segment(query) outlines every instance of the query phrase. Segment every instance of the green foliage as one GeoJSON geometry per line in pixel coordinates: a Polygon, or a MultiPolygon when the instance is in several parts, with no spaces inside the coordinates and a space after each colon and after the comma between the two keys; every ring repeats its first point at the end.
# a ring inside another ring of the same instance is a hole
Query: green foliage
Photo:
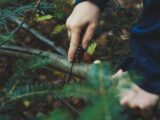
{"type": "MultiPolygon", "coordinates": [[[[2,4],[10,2],[11,1],[5,0],[0,0],[0,4],[2,4]]],[[[17,2],[17,0],[12,0],[12,2],[17,2]]]]}
{"type": "MultiPolygon", "coordinates": [[[[72,84],[64,86],[64,88],[58,92],[58,90],[54,95],[54,96],[63,98],[64,97],[76,97],[85,99],[89,105],[81,112],[79,117],[77,118],[80,120],[118,120],[116,119],[123,120],[127,120],[127,114],[123,114],[123,117],[122,114],[123,109],[120,105],[118,101],[119,99],[119,93],[121,89],[123,89],[124,86],[117,83],[118,80],[112,80],[115,82],[111,82],[112,79],[111,74],[111,70],[109,65],[105,63],[101,63],[103,64],[95,64],[92,66],[92,70],[89,73],[88,78],[86,82],[82,84],[72,84]]],[[[58,113],[57,112],[54,112],[50,114],[50,119],[54,119],[54,114],[58,113]]],[[[128,77],[126,74],[125,77],[121,77],[124,79],[128,79],[128,77]]],[[[129,81],[128,83],[124,85],[127,85],[130,85],[129,81]]],[[[56,120],[62,120],[57,118],[56,120]]],[[[60,113],[58,114],[60,115],[62,114],[60,113]]],[[[68,120],[70,119],[66,119],[64,120],[68,120]]]]}
{"type": "Polygon", "coordinates": [[[41,1],[37,6],[37,4],[33,2],[29,4],[20,6],[21,7],[9,7],[5,9],[0,10],[0,29],[7,30],[7,32],[0,34],[0,46],[9,42],[13,39],[13,37],[18,30],[23,25],[20,25],[12,31],[8,31],[7,24],[10,22],[15,20],[16,19],[24,18],[27,17],[28,12],[32,12],[41,17],[36,20],[38,20],[37,22],[45,19],[49,19],[48,17],[57,19],[61,19],[64,18],[64,15],[62,11],[64,10],[60,9],[60,7],[62,7],[64,3],[62,5],[62,1],[57,2],[53,3],[48,3],[44,1],[41,1]],[[51,14],[49,15],[51,16],[46,16],[45,14],[46,12],[51,14]]]}
{"type": "MultiPolygon", "coordinates": [[[[34,56],[36,57],[32,59],[27,61],[23,60],[17,60],[13,65],[13,74],[6,83],[6,87],[5,85],[0,96],[0,110],[3,111],[7,111],[16,108],[16,104],[26,98],[35,99],[37,95],[39,97],[50,95],[48,94],[54,94],[51,92],[53,92],[55,88],[51,85],[47,83],[38,83],[38,82],[34,84],[32,82],[34,75],[35,77],[36,70],[41,68],[47,65],[51,62],[48,58],[47,56],[42,56],[40,53],[39,56],[34,56]]],[[[12,31],[10,32],[8,29],[8,24],[16,18],[17,19],[25,18],[25,16],[29,13],[27,12],[32,12],[36,14],[37,15],[43,16],[43,20],[46,12],[52,15],[53,18],[58,19],[62,19],[64,16],[63,12],[62,14],[62,9],[59,9],[59,7],[63,6],[62,1],[60,1],[52,3],[48,3],[44,1],[42,1],[37,5],[37,4],[33,2],[28,4],[15,7],[9,7],[5,9],[0,10],[0,28],[4,31],[8,31],[3,33],[0,36],[0,46],[9,42],[12,40],[16,33],[23,23],[16,28],[12,31]]],[[[3,116],[1,115],[0,119],[1,119],[5,120],[10,119],[10,115],[7,114],[3,116]]],[[[5,1],[1,1],[1,3],[7,2],[5,1]]]]}
{"type": "Polygon", "coordinates": [[[8,42],[13,39],[13,32],[7,32],[0,35],[0,45],[2,45],[8,42]]]}
{"type": "MultiPolygon", "coordinates": [[[[62,88],[57,88],[47,83],[35,83],[29,84],[30,80],[26,83],[24,81],[32,78],[28,72],[34,71],[39,68],[43,67],[48,64],[47,63],[46,58],[41,57],[43,58],[38,57],[24,64],[24,61],[18,60],[15,64],[15,72],[9,81],[2,96],[0,96],[0,104],[1,102],[0,110],[5,111],[3,110],[8,110],[15,109],[17,103],[26,99],[30,99],[32,100],[49,95],[53,95],[56,98],[61,99],[73,97],[79,98],[83,98],[87,103],[89,103],[88,107],[84,108],[83,110],[78,117],[79,120],[88,120],[92,119],[97,120],[115,120],[119,119],[122,120],[126,120],[126,115],[121,116],[122,107],[119,104],[118,99],[119,90],[120,90],[125,86],[123,85],[118,85],[116,80],[113,81],[115,82],[111,82],[111,70],[109,65],[105,63],[99,64],[95,64],[92,66],[92,70],[90,71],[88,75],[88,79],[83,83],[79,84],[77,83],[73,83],[66,85],[62,88]]],[[[65,120],[70,120],[72,115],[68,112],[65,112],[60,110],[56,110],[46,116],[44,115],[42,116],[38,119],[47,120],[61,120],[65,117],[65,120]]],[[[49,60],[48,63],[50,62],[49,60]]]]}
{"type": "Polygon", "coordinates": [[[4,89],[6,93],[10,94],[13,89],[15,89],[15,88],[20,82],[27,83],[32,79],[33,75],[38,68],[41,68],[49,64],[50,62],[48,58],[49,57],[43,57],[43,60],[41,56],[38,57],[36,57],[28,61],[17,60],[14,64],[14,69],[13,69],[15,73],[13,73],[13,74],[9,80],[7,84],[5,89],[4,89]]]}
{"type": "Polygon", "coordinates": [[[53,18],[53,16],[51,15],[46,15],[42,16],[37,16],[36,22],[37,20],[37,22],[45,20],[49,20],[53,18]]]}
{"type": "Polygon", "coordinates": [[[64,29],[65,27],[65,25],[59,25],[55,26],[55,27],[52,33],[54,35],[61,33],[64,29]]]}
{"type": "Polygon", "coordinates": [[[65,110],[56,109],[56,110],[53,111],[55,112],[51,112],[48,116],[42,115],[44,116],[40,116],[40,120],[71,120],[71,117],[67,111],[65,110]]]}
{"type": "MultiPolygon", "coordinates": [[[[128,74],[119,78],[119,80],[116,79],[112,81],[112,71],[110,66],[106,63],[98,64],[93,65],[91,71],[89,71],[87,80],[81,83],[73,83],[65,85],[63,88],[58,88],[52,85],[46,81],[40,82],[39,81],[33,82],[33,80],[37,70],[46,66],[52,62],[48,57],[50,56],[46,56],[39,54],[39,56],[36,56],[30,60],[17,60],[13,64],[12,76],[7,80],[6,80],[5,84],[2,89],[2,93],[0,95],[0,112],[2,113],[0,116],[0,120],[12,120],[12,111],[16,111],[17,107],[19,103],[26,99],[33,101],[37,99],[47,97],[45,96],[52,95],[56,99],[64,99],[72,97],[76,98],[80,98],[84,100],[88,103],[87,107],[83,108],[80,113],[80,114],[76,116],[77,120],[127,120],[127,115],[120,113],[124,110],[119,104],[118,100],[119,98],[119,93],[122,89],[126,89],[130,86],[130,82],[119,83],[118,81],[125,79],[129,80],[128,74]]],[[[24,18],[29,12],[33,13],[38,16],[36,23],[37,22],[52,19],[61,19],[65,17],[63,13],[62,14],[62,9],[65,3],[63,0],[58,0],[53,3],[49,3],[42,0],[39,5],[33,2],[32,3],[15,7],[9,7],[5,9],[0,9],[0,28],[4,32],[0,36],[0,46],[11,41],[15,35],[16,31],[22,26],[19,26],[10,32],[7,28],[11,21],[12,23],[15,18],[20,19],[24,18]]],[[[45,120],[69,120],[74,119],[70,111],[64,110],[56,109],[48,115],[43,115],[36,119],[45,120]]],[[[53,34],[57,34],[61,33],[64,28],[64,25],[56,25],[53,34]]],[[[96,45],[94,42],[88,49],[89,54],[92,54],[95,50],[96,45]]],[[[117,24],[112,25],[114,26],[108,26],[114,29],[117,24]]],[[[0,4],[5,2],[7,0],[1,0],[0,4]]],[[[114,12],[112,17],[114,16],[114,12]]]]}
{"type": "Polygon", "coordinates": [[[37,3],[32,3],[16,8],[7,8],[0,11],[0,25],[2,25],[6,22],[7,22],[8,19],[14,19],[14,17],[23,17],[27,12],[34,11],[36,10],[37,13],[37,10],[42,11],[44,12],[51,11],[54,17],[57,18],[62,18],[63,16],[62,11],[57,8],[59,8],[59,4],[55,3],[56,4],[52,3],[40,2],[40,4],[39,4],[37,9],[36,4],[37,3]]]}
{"type": "MultiPolygon", "coordinates": [[[[33,78],[37,69],[39,69],[49,64],[48,57],[41,57],[41,55],[38,56],[40,57],[36,57],[28,61],[22,60],[18,60],[14,63],[14,67],[13,71],[14,71],[13,75],[11,76],[7,82],[6,86],[4,86],[3,91],[0,96],[0,111],[6,111],[14,110],[16,109],[16,105],[21,101],[25,100],[26,97],[26,99],[30,99],[32,100],[52,94],[56,91],[54,86],[48,83],[44,82],[40,82],[32,83],[33,78]]],[[[7,119],[4,114],[4,116],[1,116],[0,119],[7,120],[7,119]]],[[[5,115],[9,117],[9,115],[5,112],[8,115],[5,115]]]]}
{"type": "Polygon", "coordinates": [[[93,44],[92,42],[88,48],[87,47],[87,52],[89,55],[93,55],[97,46],[97,45],[94,41],[93,44]]]}
{"type": "Polygon", "coordinates": [[[54,91],[55,88],[52,86],[46,83],[36,83],[32,85],[24,85],[20,87],[19,87],[13,91],[13,92],[9,97],[9,98],[11,102],[25,99],[25,98],[29,99],[30,98],[34,99],[32,98],[42,97],[46,96],[50,94],[54,91]]]}

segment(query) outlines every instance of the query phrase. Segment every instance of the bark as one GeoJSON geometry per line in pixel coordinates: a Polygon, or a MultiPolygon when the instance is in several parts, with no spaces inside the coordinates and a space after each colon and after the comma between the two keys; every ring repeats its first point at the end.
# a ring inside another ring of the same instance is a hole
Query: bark
{"type": "MultiPolygon", "coordinates": [[[[35,57],[36,56],[40,56],[38,55],[44,56],[46,56],[50,59],[51,63],[50,61],[50,66],[55,68],[64,72],[69,72],[71,67],[71,63],[64,57],[53,53],[40,50],[28,48],[19,47],[15,46],[4,45],[0,47],[0,53],[1,57],[2,55],[4,56],[20,58],[25,59],[31,59],[35,57]]],[[[80,63],[82,64],[75,64],[72,71],[73,73],[73,75],[75,75],[81,78],[85,78],[86,77],[88,72],[86,72],[90,70],[88,69],[91,69],[92,65],[84,64],[80,63]]]]}
{"type": "Polygon", "coordinates": [[[48,46],[53,49],[60,54],[64,56],[67,56],[67,54],[65,50],[59,46],[55,45],[54,41],[49,39],[48,38],[44,36],[29,25],[26,23],[24,21],[22,25],[22,21],[21,21],[16,18],[15,18],[13,19],[12,20],[12,21],[19,25],[21,25],[21,27],[25,29],[31,33],[31,34],[37,38],[38,38],[38,40],[44,43],[48,46]]]}
{"type": "MultiPolygon", "coordinates": [[[[0,47],[0,55],[3,56],[1,55],[8,57],[12,57],[24,59],[31,59],[35,57],[36,56],[42,55],[43,56],[49,56],[48,60],[49,58],[51,61],[50,66],[60,70],[64,72],[68,72],[70,71],[71,63],[65,58],[59,55],[53,53],[40,50],[28,48],[26,48],[14,46],[13,46],[4,45],[0,47]]],[[[81,78],[86,79],[86,78],[88,74],[88,70],[89,72],[92,68],[92,64],[88,65],[90,64],[75,64],[73,68],[73,75],[77,76],[81,78]]],[[[160,112],[160,100],[159,100],[157,105],[156,106],[155,112],[158,113],[160,112]]]]}

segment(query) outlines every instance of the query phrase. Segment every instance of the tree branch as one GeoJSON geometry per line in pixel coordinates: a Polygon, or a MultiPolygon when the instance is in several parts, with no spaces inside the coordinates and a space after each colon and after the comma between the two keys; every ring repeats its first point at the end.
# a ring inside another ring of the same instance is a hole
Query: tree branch
{"type": "MultiPolygon", "coordinates": [[[[12,46],[4,45],[0,47],[0,55],[11,57],[14,57],[24,59],[31,59],[35,57],[36,56],[40,56],[38,55],[44,56],[48,56],[51,61],[50,66],[58,69],[64,72],[69,72],[71,64],[68,60],[61,56],[53,53],[47,52],[41,50],[26,48],[14,46],[12,46]]],[[[88,74],[88,70],[89,72],[92,68],[92,64],[88,65],[89,64],[75,64],[73,68],[73,74],[81,78],[86,79],[86,78],[88,74]]],[[[120,82],[121,80],[121,84],[117,85],[120,86],[121,86],[122,83],[127,84],[125,80],[121,79],[122,77],[123,79],[123,76],[119,77],[118,75],[116,78],[112,78],[114,79],[118,78],[116,79],[120,82]]],[[[159,114],[160,108],[160,104],[157,104],[157,110],[159,114]]],[[[124,92],[120,90],[119,92],[124,92]]]]}
{"type": "MultiPolygon", "coordinates": [[[[50,61],[50,66],[60,70],[64,72],[69,72],[70,70],[71,64],[68,60],[61,56],[53,53],[40,50],[28,48],[19,47],[15,46],[4,45],[0,47],[0,55],[6,56],[19,58],[26,59],[31,59],[35,57],[36,56],[40,56],[38,55],[44,56],[46,56],[50,59],[51,63],[50,61]]],[[[88,72],[86,72],[90,70],[88,69],[91,69],[92,65],[84,64],[75,64],[73,68],[73,74],[81,78],[82,78],[86,79],[84,78],[86,77],[88,72]]]]}
{"type": "MultiPolygon", "coordinates": [[[[54,42],[50,40],[37,31],[29,25],[26,23],[24,21],[22,27],[23,28],[27,30],[28,31],[42,42],[44,43],[55,50],[57,52],[64,56],[68,56],[67,55],[66,51],[62,48],[58,46],[56,46],[54,42]]],[[[19,25],[22,23],[22,21],[18,20],[15,16],[14,19],[11,19],[12,21],[19,25]]]]}

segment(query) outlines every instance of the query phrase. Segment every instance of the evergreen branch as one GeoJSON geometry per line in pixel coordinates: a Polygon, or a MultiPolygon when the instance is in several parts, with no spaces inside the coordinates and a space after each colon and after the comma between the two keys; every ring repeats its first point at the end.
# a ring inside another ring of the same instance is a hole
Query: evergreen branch
{"type": "Polygon", "coordinates": [[[3,103],[3,105],[1,105],[0,109],[4,108],[6,104],[10,104],[20,101],[18,100],[22,100],[26,98],[30,98],[34,99],[32,98],[43,97],[49,95],[53,95],[54,97],[58,99],[62,102],[68,107],[72,110],[77,114],[80,114],[80,112],[69,103],[67,101],[63,100],[63,98],[67,98],[72,96],[68,93],[67,93],[62,89],[56,88],[53,86],[48,84],[42,83],[37,83],[35,84],[30,86],[28,85],[24,85],[15,89],[12,93],[2,99],[2,97],[0,103],[3,103]]]}
{"type": "MultiPolygon", "coordinates": [[[[131,85],[130,78],[126,72],[123,76],[118,76],[118,78],[110,78],[111,76],[110,70],[107,68],[110,67],[106,64],[102,64],[98,66],[97,66],[93,64],[86,64],[78,63],[74,65],[73,70],[73,75],[75,75],[79,77],[84,79],[88,79],[90,85],[96,88],[97,88],[100,84],[102,88],[109,88],[109,87],[114,85],[117,86],[117,84],[120,88],[129,87],[126,85],[131,85]],[[100,77],[105,80],[99,81],[99,79],[100,77]],[[125,80],[121,80],[124,76],[125,80]],[[97,73],[100,73],[100,76],[97,75],[97,73]],[[113,79],[112,80],[112,81],[109,80],[113,79]],[[95,79],[97,80],[92,80],[95,79]],[[104,85],[101,84],[103,83],[104,85]],[[101,71],[100,69],[101,67],[101,71]],[[89,79],[87,78],[91,78],[89,79]]],[[[45,64],[47,63],[48,65],[64,72],[68,72],[70,71],[71,63],[66,59],[62,56],[49,52],[44,51],[42,50],[27,48],[20,47],[14,46],[4,45],[0,47],[0,55],[12,57],[19,58],[27,60],[35,59],[35,57],[39,57],[41,59],[47,60],[47,62],[45,64]]]]}
{"type": "MultiPolygon", "coordinates": [[[[37,9],[36,7],[36,3],[30,3],[30,4],[19,7],[15,9],[16,8],[8,8],[0,11],[0,25],[2,21],[5,22],[9,19],[16,16],[22,16],[22,17],[24,16],[26,12],[31,11],[33,11],[37,9]]],[[[57,9],[57,6],[50,3],[43,2],[42,1],[39,5],[38,9],[40,10],[44,10],[45,11],[49,10],[53,9],[51,10],[57,9]]]]}
{"type": "MultiPolygon", "coordinates": [[[[1,55],[13,57],[26,59],[28,59],[26,60],[35,58],[35,56],[43,58],[43,57],[45,58],[49,58],[47,59],[51,62],[49,64],[50,66],[60,70],[64,72],[69,72],[71,64],[68,60],[61,56],[53,53],[47,52],[40,50],[27,48],[12,46],[4,45],[0,47],[0,53],[1,55]]],[[[75,64],[73,68],[73,74],[77,76],[82,78],[86,78],[87,76],[88,71],[92,68],[92,65],[82,64],[75,64]]]]}
{"type": "Polygon", "coordinates": [[[8,103],[12,104],[11,103],[19,102],[18,101],[23,99],[26,98],[31,98],[39,96],[43,96],[47,95],[52,94],[54,93],[54,89],[56,88],[51,88],[51,85],[43,83],[36,83],[36,84],[29,86],[31,85],[24,85],[20,87],[18,87],[14,90],[13,90],[11,94],[9,94],[6,96],[2,97],[0,102],[1,104],[0,109],[3,109],[8,103]]]}
{"type": "Polygon", "coordinates": [[[14,33],[12,32],[8,32],[0,34],[0,46],[12,40],[14,35],[14,33]]]}
{"type": "Polygon", "coordinates": [[[46,89],[47,90],[41,90],[33,92],[27,93],[22,94],[14,96],[15,97],[11,97],[10,102],[17,101],[20,99],[33,97],[38,96],[43,96],[47,94],[48,95],[54,92],[51,90],[51,91],[46,89]]]}
{"type": "Polygon", "coordinates": [[[6,85],[6,89],[2,92],[6,95],[8,95],[12,94],[12,93],[21,82],[22,84],[22,82],[30,80],[32,77],[32,75],[34,71],[32,69],[32,73],[29,73],[27,72],[30,66],[26,63],[28,63],[28,61],[17,60],[13,65],[14,65],[13,68],[14,73],[13,74],[9,79],[6,85]]]}
{"type": "MultiPolygon", "coordinates": [[[[57,98],[67,98],[71,97],[82,98],[85,100],[90,100],[92,103],[96,98],[97,100],[100,96],[97,90],[93,88],[90,86],[86,86],[82,84],[69,84],[71,85],[67,85],[62,88],[63,89],[58,90],[54,93],[54,97],[57,98]]],[[[87,84],[87,83],[88,82],[84,83],[87,84]]]]}
{"type": "Polygon", "coordinates": [[[25,15],[23,19],[16,29],[11,32],[10,33],[8,36],[1,37],[4,38],[0,44],[1,47],[3,45],[10,41],[17,31],[20,29],[24,22],[25,18],[25,15]]]}
{"type": "Polygon", "coordinates": [[[27,85],[26,86],[22,86],[19,88],[18,88],[10,94],[9,99],[10,99],[9,102],[12,102],[24,99],[25,98],[31,98],[35,97],[35,98],[39,96],[43,97],[48,95],[52,95],[56,98],[57,98],[69,108],[75,112],[76,114],[80,114],[80,112],[78,110],[65,100],[62,99],[64,98],[71,97],[68,92],[68,95],[66,92],[65,95],[63,89],[53,88],[55,87],[48,84],[40,83],[42,84],[36,84],[31,86],[27,85]]]}
{"type": "Polygon", "coordinates": [[[57,109],[55,110],[48,115],[43,115],[39,117],[41,118],[37,120],[72,120],[72,118],[69,112],[65,110],[57,109]]]}
{"type": "MultiPolygon", "coordinates": [[[[13,17],[23,17],[25,14],[26,13],[30,11],[34,11],[37,10],[36,2],[35,4],[34,2],[17,8],[8,8],[1,10],[0,11],[0,26],[4,25],[4,22],[5,24],[8,20],[13,19],[15,18],[13,17]]],[[[52,11],[53,15],[54,13],[55,18],[60,18],[61,20],[62,16],[62,12],[60,11],[59,10],[59,5],[56,3],[52,4],[54,3],[40,2],[40,4],[38,6],[38,10],[43,11],[52,11]]]]}
{"type": "Polygon", "coordinates": [[[20,81],[21,80],[16,80],[12,87],[11,88],[8,92],[7,95],[11,95],[16,88],[20,81]]]}
{"type": "Polygon", "coordinates": [[[59,100],[64,103],[67,107],[74,111],[76,114],[80,115],[80,112],[73,106],[66,101],[62,99],[59,100]]]}

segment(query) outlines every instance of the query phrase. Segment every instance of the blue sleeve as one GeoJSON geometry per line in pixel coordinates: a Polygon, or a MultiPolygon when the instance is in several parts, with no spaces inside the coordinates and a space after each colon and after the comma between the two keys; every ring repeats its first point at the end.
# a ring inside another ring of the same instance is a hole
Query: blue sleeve
{"type": "Polygon", "coordinates": [[[104,10],[106,3],[110,0],[76,0],[76,4],[77,4],[84,1],[90,1],[98,6],[102,12],[104,10]]]}
{"type": "Polygon", "coordinates": [[[131,45],[133,50],[134,56],[135,57],[134,60],[130,66],[129,69],[134,71],[143,76],[143,79],[138,82],[139,86],[145,90],[160,95],[160,11],[160,0],[144,0],[144,9],[141,20],[140,21],[132,30],[131,37],[131,45]]]}

